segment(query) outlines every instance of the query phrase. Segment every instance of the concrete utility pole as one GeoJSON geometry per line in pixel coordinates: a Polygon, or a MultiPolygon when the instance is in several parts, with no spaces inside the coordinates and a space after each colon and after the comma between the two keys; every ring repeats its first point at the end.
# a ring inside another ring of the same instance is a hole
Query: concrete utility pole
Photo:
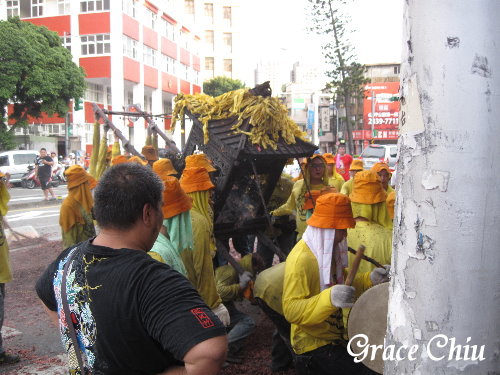
{"type": "Polygon", "coordinates": [[[394,226],[393,263],[386,348],[417,345],[416,352],[409,356],[407,350],[401,352],[405,358],[385,361],[385,374],[494,374],[499,370],[500,334],[500,189],[499,145],[500,137],[500,4],[498,0],[467,1],[445,0],[407,0],[405,4],[403,61],[401,77],[402,87],[396,215],[394,226]]]}

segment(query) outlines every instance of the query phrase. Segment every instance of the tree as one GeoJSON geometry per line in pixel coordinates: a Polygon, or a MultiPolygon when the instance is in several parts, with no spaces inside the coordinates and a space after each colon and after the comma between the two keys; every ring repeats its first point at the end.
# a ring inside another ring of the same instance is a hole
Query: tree
{"type": "Polygon", "coordinates": [[[36,118],[40,117],[43,112],[51,116],[57,114],[63,118],[68,111],[70,99],[82,97],[85,89],[84,71],[74,63],[70,52],[62,46],[59,36],[45,27],[36,26],[28,22],[24,22],[16,17],[0,22],[0,148],[5,149],[13,148],[13,133],[15,128],[21,126],[27,126],[29,117],[36,118]],[[10,129],[7,125],[7,107],[11,103],[13,112],[8,117],[15,122],[10,129]]]}
{"type": "Polygon", "coordinates": [[[239,89],[245,88],[245,84],[239,80],[233,79],[223,76],[219,76],[211,79],[203,83],[203,90],[205,94],[215,97],[223,94],[227,92],[239,89]]]}
{"type": "Polygon", "coordinates": [[[338,103],[343,104],[346,112],[346,131],[348,135],[347,145],[349,153],[354,153],[354,148],[351,121],[350,104],[353,97],[360,99],[364,97],[364,90],[363,85],[370,81],[364,77],[365,67],[355,61],[356,57],[354,53],[354,49],[349,43],[346,33],[346,25],[349,19],[342,14],[339,8],[346,4],[347,0],[309,0],[309,14],[312,19],[310,30],[322,36],[326,36],[328,39],[323,46],[323,52],[326,62],[331,68],[325,73],[332,80],[325,86],[334,93],[334,100],[338,103]]]}

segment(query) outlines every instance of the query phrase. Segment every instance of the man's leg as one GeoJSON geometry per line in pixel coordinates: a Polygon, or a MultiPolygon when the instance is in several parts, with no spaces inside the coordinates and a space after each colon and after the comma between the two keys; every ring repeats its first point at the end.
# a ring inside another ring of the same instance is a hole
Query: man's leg
{"type": "Polygon", "coordinates": [[[48,192],[47,181],[44,177],[40,177],[39,175],[39,179],[42,191],[44,195],[46,201],[47,199],[48,201],[48,192]]]}
{"type": "Polygon", "coordinates": [[[51,195],[52,197],[52,199],[57,199],[54,192],[52,187],[48,187],[47,189],[51,195]]]}
{"type": "Polygon", "coordinates": [[[252,317],[248,315],[243,313],[236,308],[233,302],[224,303],[230,314],[231,323],[229,327],[230,330],[227,336],[228,342],[228,355],[234,354],[241,350],[242,344],[243,346],[244,339],[250,335],[255,327],[255,322],[252,317]]]}
{"type": "Polygon", "coordinates": [[[0,282],[0,366],[4,364],[10,364],[19,362],[20,358],[18,356],[6,353],[3,347],[3,343],[1,334],[1,330],[3,326],[4,314],[5,284],[0,282]]]}
{"type": "Polygon", "coordinates": [[[291,346],[290,339],[290,323],[281,315],[272,309],[260,298],[256,298],[257,303],[269,319],[273,322],[276,327],[274,334],[273,332],[271,353],[272,361],[272,371],[275,371],[289,367],[294,361],[294,357],[295,355],[291,346]]]}

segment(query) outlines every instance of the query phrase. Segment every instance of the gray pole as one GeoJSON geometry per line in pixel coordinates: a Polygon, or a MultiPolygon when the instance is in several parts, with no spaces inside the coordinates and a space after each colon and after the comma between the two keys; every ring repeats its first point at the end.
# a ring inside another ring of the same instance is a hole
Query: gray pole
{"type": "Polygon", "coordinates": [[[396,214],[394,223],[392,277],[390,288],[389,310],[386,349],[416,346],[416,352],[409,356],[409,350],[403,351],[404,359],[385,361],[385,374],[497,374],[500,368],[500,276],[500,170],[498,166],[500,131],[500,25],[500,2],[496,0],[470,1],[442,0],[406,0],[405,5],[404,26],[404,47],[401,80],[402,86],[396,214]]]}
{"type": "Polygon", "coordinates": [[[69,154],[69,147],[70,149],[69,140],[69,136],[70,118],[70,112],[67,112],[65,118],[65,155],[63,156],[67,157],[69,154]]]}

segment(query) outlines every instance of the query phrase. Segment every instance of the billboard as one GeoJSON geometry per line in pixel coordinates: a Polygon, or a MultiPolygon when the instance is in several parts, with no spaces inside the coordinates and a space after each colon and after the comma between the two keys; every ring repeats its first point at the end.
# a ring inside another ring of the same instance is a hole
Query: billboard
{"type": "Polygon", "coordinates": [[[384,82],[382,83],[370,83],[365,86],[365,97],[363,106],[364,126],[364,130],[371,130],[373,125],[373,130],[397,130],[399,127],[399,115],[400,107],[399,96],[399,92],[400,82],[384,82]]]}

